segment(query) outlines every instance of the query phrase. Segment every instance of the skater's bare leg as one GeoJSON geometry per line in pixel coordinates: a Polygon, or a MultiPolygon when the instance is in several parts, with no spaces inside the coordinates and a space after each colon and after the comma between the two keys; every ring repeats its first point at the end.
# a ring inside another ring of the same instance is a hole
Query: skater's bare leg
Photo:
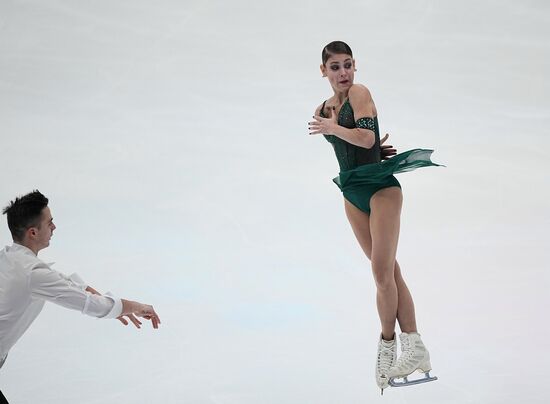
{"type": "Polygon", "coordinates": [[[406,333],[417,332],[414,302],[411,294],[402,276],[400,266],[396,260],[394,270],[398,293],[398,305],[397,318],[401,331],[406,333]]]}
{"type": "MultiPolygon", "coordinates": [[[[383,335],[384,339],[391,340],[394,334],[396,314],[402,330],[416,330],[414,307],[411,295],[401,275],[400,267],[395,260],[395,253],[399,227],[399,219],[401,203],[401,195],[400,191],[397,187],[395,191],[391,191],[388,196],[395,201],[391,205],[395,212],[380,212],[381,214],[392,215],[397,219],[397,224],[389,222],[386,223],[382,220],[381,226],[387,225],[393,228],[390,233],[394,234],[397,227],[397,234],[393,236],[394,241],[390,241],[390,250],[393,250],[393,257],[394,267],[386,272],[394,275],[394,282],[388,282],[393,284],[393,298],[390,290],[389,298],[394,300],[389,305],[384,302],[388,295],[384,289],[378,288],[379,283],[377,280],[377,300],[379,312],[383,328],[383,335]],[[395,292],[395,288],[397,288],[397,298],[395,292]],[[390,310],[384,310],[389,306],[390,310]],[[389,318],[384,321],[383,318],[389,318]]],[[[371,219],[368,214],[360,210],[345,199],[345,208],[347,216],[356,237],[362,249],[370,260],[372,256],[371,219]]],[[[375,272],[375,280],[379,279],[375,272]]],[[[388,283],[387,276],[384,282],[388,283]]],[[[384,199],[379,202],[383,203],[384,199]]]]}
{"type": "Polygon", "coordinates": [[[393,336],[398,307],[398,291],[395,276],[395,260],[399,235],[402,200],[401,189],[397,187],[391,187],[379,191],[372,196],[370,203],[371,208],[370,225],[372,244],[371,260],[373,273],[377,289],[377,305],[382,327],[382,333],[384,337],[393,336]]]}

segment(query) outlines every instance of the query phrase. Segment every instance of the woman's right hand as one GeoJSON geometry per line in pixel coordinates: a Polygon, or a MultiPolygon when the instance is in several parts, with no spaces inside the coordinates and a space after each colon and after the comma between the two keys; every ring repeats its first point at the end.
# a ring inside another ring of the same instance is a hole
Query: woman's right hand
{"type": "Polygon", "coordinates": [[[331,118],[325,118],[318,115],[313,115],[313,121],[308,122],[309,133],[310,135],[321,134],[329,135],[334,134],[334,129],[338,126],[337,117],[335,113],[335,107],[332,107],[331,112],[331,118]]]}

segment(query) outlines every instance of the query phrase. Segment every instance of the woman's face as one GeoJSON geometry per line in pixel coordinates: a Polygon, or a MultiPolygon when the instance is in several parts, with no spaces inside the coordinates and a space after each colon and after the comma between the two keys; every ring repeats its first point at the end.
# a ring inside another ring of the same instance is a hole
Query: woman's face
{"type": "Polygon", "coordinates": [[[321,66],[322,75],[327,77],[332,87],[336,92],[347,91],[353,84],[355,68],[354,60],[350,55],[344,54],[331,55],[324,65],[321,66]]]}

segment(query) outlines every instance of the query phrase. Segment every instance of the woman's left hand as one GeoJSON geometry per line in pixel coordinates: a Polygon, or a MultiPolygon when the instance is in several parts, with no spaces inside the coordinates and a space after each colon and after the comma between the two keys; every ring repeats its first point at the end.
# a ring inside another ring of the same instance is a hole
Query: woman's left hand
{"type": "Polygon", "coordinates": [[[385,133],[387,134],[380,140],[381,156],[382,160],[386,160],[397,154],[397,150],[391,145],[386,145],[384,144],[389,137],[389,133],[385,133]]]}
{"type": "Polygon", "coordinates": [[[335,108],[333,106],[332,111],[331,118],[324,118],[320,116],[313,116],[314,120],[308,123],[310,132],[309,133],[310,135],[321,134],[330,134],[334,133],[334,128],[338,125],[337,121],[337,117],[335,112],[335,108]]]}

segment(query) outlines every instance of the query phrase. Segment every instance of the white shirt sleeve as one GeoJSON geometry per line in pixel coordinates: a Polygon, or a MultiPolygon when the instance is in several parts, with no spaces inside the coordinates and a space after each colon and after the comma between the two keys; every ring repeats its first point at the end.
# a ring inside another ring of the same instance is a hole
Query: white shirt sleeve
{"type": "MultiPolygon", "coordinates": [[[[72,282],[75,285],[84,290],[89,286],[77,273],[74,273],[69,276],[65,274],[58,271],[57,271],[60,275],[61,276],[65,279],[72,282]]],[[[47,263],[51,270],[51,265],[53,265],[53,263],[47,263]]]]}
{"type": "Polygon", "coordinates": [[[115,318],[120,316],[122,312],[122,304],[121,300],[112,296],[107,296],[95,295],[82,289],[82,284],[76,284],[80,278],[75,282],[45,265],[41,265],[31,269],[30,286],[33,296],[52,302],[67,308],[81,311],[84,314],[100,318],[115,318]]]}

